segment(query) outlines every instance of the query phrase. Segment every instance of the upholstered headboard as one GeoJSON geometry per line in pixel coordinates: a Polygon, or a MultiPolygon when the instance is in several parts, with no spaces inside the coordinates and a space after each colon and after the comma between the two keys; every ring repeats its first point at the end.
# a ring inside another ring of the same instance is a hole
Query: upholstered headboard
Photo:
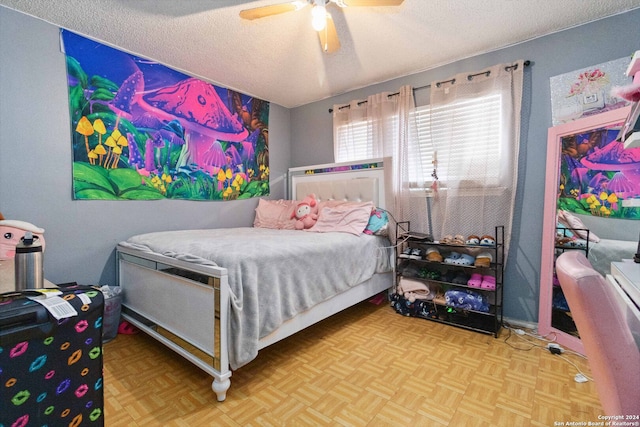
{"type": "Polygon", "coordinates": [[[362,201],[372,201],[374,205],[383,208],[385,207],[385,183],[383,162],[381,158],[365,162],[341,163],[317,165],[289,169],[289,199],[298,200],[311,193],[315,194],[317,199],[321,201],[330,200],[362,201]]]}
{"type": "Polygon", "coordinates": [[[377,178],[355,178],[351,179],[326,181],[315,181],[311,182],[305,181],[298,182],[296,186],[295,193],[300,198],[312,193],[315,194],[318,201],[334,200],[357,201],[373,201],[375,206],[380,206],[378,187],[379,183],[377,178]]]}

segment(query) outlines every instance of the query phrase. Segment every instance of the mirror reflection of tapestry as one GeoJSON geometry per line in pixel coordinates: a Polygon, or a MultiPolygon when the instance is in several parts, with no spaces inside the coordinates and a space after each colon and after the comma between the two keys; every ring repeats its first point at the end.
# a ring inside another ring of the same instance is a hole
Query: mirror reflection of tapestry
{"type": "Polygon", "coordinates": [[[640,148],[624,149],[623,144],[615,140],[623,123],[617,125],[592,130],[562,137],[562,153],[560,169],[558,208],[572,212],[602,217],[633,219],[640,219],[640,148]]]}
{"type": "Polygon", "coordinates": [[[623,86],[630,83],[630,78],[625,74],[630,58],[623,58],[611,61],[552,77],[550,81],[552,108],[552,118],[553,126],[596,114],[626,106],[629,102],[611,95],[611,88],[618,86],[623,86]]]}
{"type": "Polygon", "coordinates": [[[73,151],[73,199],[141,200],[166,199],[210,200],[230,200],[269,195],[269,170],[268,135],[269,103],[186,75],[155,62],[125,53],[61,29],[62,42],[66,56],[73,151]]]}

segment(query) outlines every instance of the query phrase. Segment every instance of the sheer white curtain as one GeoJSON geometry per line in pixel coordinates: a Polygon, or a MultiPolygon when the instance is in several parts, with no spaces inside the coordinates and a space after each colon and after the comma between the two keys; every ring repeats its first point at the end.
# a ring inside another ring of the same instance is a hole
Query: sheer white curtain
{"type": "Polygon", "coordinates": [[[411,167],[411,162],[419,162],[421,158],[413,112],[415,105],[413,90],[410,86],[403,86],[398,93],[385,92],[369,96],[366,101],[352,101],[347,108],[334,106],[333,120],[334,124],[334,155],[336,162],[368,159],[378,157],[385,157],[385,168],[387,179],[385,183],[387,190],[386,207],[396,221],[411,221],[411,230],[426,232],[428,227],[426,200],[422,193],[417,197],[412,197],[411,191],[418,181],[422,185],[425,181],[421,176],[409,178],[409,169],[418,170],[421,175],[422,167],[411,167]]]}
{"type": "Polygon", "coordinates": [[[434,193],[431,209],[434,237],[460,234],[466,237],[472,235],[494,234],[495,226],[505,225],[505,257],[508,252],[513,214],[518,168],[518,157],[520,138],[520,124],[524,61],[519,61],[513,64],[499,64],[478,73],[459,74],[447,81],[431,84],[431,132],[432,144],[437,153],[439,182],[438,191],[434,193]],[[489,110],[496,112],[488,114],[489,110]]]}

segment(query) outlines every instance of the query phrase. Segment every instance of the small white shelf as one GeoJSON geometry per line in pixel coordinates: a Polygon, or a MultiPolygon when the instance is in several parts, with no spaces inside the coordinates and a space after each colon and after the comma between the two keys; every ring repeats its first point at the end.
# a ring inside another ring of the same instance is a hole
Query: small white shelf
{"type": "Polygon", "coordinates": [[[625,139],[624,144],[624,148],[627,149],[640,147],[640,132],[635,132],[625,139]]]}
{"type": "Polygon", "coordinates": [[[627,69],[627,76],[634,77],[640,72],[640,50],[639,50],[635,52],[627,69]]]}

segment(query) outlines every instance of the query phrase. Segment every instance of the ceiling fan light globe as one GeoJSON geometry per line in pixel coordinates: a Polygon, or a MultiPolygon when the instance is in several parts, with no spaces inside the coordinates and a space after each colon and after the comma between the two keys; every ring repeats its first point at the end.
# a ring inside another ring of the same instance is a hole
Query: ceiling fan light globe
{"type": "Polygon", "coordinates": [[[326,25],[326,8],[321,5],[315,5],[311,11],[312,15],[312,26],[316,31],[320,31],[324,29],[326,25]]]}

